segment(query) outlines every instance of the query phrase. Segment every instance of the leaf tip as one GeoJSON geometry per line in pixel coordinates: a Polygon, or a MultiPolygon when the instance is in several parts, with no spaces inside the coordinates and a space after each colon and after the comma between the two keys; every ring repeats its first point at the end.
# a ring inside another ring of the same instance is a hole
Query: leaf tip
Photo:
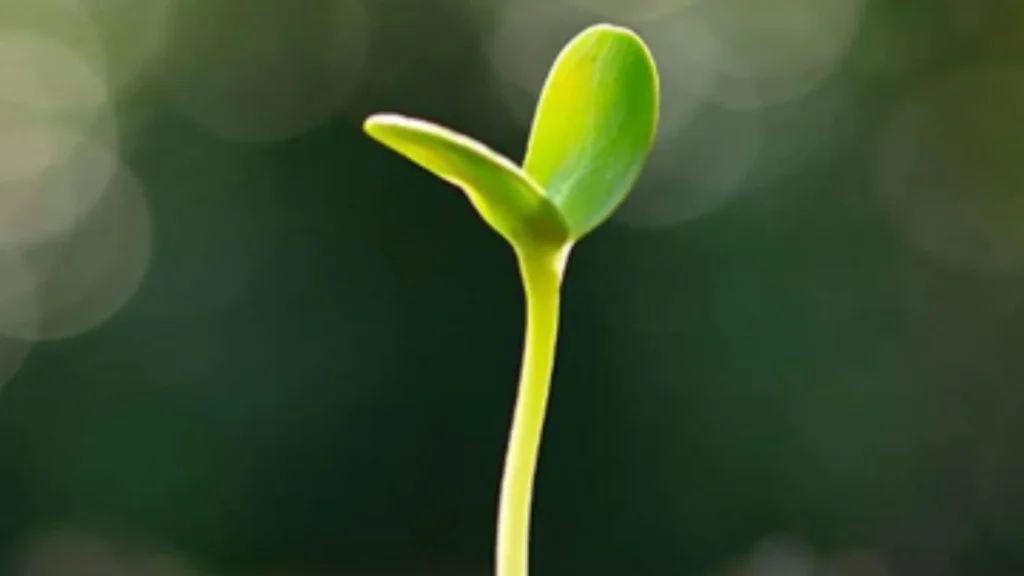
{"type": "Polygon", "coordinates": [[[388,128],[405,123],[407,119],[401,115],[390,113],[379,113],[368,116],[363,123],[363,131],[372,137],[379,139],[382,134],[386,132],[388,128]]]}
{"type": "Polygon", "coordinates": [[[593,36],[601,36],[614,39],[623,40],[631,44],[639,47],[649,56],[651,56],[649,48],[638,32],[631,28],[623,25],[602,22],[593,24],[577,34],[576,39],[581,39],[593,36]]]}
{"type": "Polygon", "coordinates": [[[582,34],[602,32],[622,36],[627,36],[639,39],[639,35],[632,29],[625,26],[604,22],[594,24],[585,29],[582,34]]]}

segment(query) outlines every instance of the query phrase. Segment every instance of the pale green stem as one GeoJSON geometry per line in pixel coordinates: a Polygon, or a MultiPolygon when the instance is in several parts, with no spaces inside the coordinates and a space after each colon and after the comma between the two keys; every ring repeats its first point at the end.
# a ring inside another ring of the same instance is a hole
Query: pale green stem
{"type": "Polygon", "coordinates": [[[525,341],[517,399],[507,449],[499,506],[496,551],[496,576],[528,576],[530,523],[533,486],[555,358],[558,329],[561,284],[569,246],[560,249],[537,248],[516,251],[524,288],[527,312],[525,341]]]}

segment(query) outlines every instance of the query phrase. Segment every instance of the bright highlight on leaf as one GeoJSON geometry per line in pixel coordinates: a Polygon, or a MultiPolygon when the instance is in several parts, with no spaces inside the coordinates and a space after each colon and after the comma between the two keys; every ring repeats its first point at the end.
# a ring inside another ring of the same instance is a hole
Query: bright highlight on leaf
{"type": "Polygon", "coordinates": [[[473,139],[427,121],[390,114],[374,115],[363,126],[370,136],[448,182],[462,188],[483,219],[510,242],[516,253],[526,297],[527,327],[519,390],[508,446],[499,507],[496,554],[496,576],[528,576],[530,512],[534,478],[556,348],[560,295],[566,260],[573,244],[604,222],[624,200],[637,179],[655,138],[658,113],[658,78],[653,58],[639,36],[625,28],[602,24],[588,28],[572,39],[557,57],[543,89],[533,123],[523,168],[473,139]]]}

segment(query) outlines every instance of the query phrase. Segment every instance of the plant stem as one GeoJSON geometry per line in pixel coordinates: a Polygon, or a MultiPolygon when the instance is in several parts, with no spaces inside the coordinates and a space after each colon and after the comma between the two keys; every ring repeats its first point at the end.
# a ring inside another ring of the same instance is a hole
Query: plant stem
{"type": "Polygon", "coordinates": [[[526,333],[517,399],[508,443],[499,505],[496,552],[496,576],[527,576],[529,565],[529,537],[533,486],[555,358],[559,315],[561,284],[569,246],[556,249],[538,248],[516,251],[525,294],[526,306],[526,333]]]}

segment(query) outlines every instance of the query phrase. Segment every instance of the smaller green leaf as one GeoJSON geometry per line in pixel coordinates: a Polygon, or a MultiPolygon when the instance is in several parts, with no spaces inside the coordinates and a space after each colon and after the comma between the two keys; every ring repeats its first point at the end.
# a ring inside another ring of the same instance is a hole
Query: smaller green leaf
{"type": "Polygon", "coordinates": [[[573,240],[579,239],[607,219],[624,200],[638,177],[655,140],[659,101],[659,82],[654,60],[645,44],[634,32],[622,27],[600,24],[588,28],[571,40],[558,56],[546,80],[535,115],[524,165],[525,172],[543,188],[568,223],[573,240]]]}
{"type": "Polygon", "coordinates": [[[443,179],[462,189],[484,220],[517,248],[540,244],[559,246],[568,242],[569,229],[557,208],[522,170],[508,159],[471,138],[430,122],[393,114],[378,114],[367,119],[363,128],[370,136],[443,179]]]}

